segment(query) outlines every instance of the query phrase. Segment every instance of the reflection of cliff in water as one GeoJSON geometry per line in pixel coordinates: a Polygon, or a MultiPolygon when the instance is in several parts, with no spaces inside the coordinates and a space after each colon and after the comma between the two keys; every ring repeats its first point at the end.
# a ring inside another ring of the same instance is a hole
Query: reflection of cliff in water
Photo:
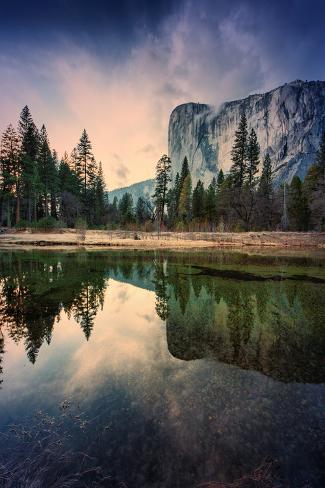
{"type": "Polygon", "coordinates": [[[172,355],[183,360],[211,358],[247,369],[256,370],[281,381],[324,382],[325,319],[324,286],[320,275],[315,279],[311,276],[299,275],[299,280],[294,279],[295,274],[307,269],[310,262],[296,258],[290,261],[292,268],[286,267],[287,258],[252,257],[242,256],[238,253],[191,254],[113,252],[73,253],[47,252],[1,252],[0,259],[0,375],[2,371],[2,359],[5,349],[3,332],[17,342],[23,341],[29,360],[34,363],[42,344],[50,343],[54,325],[60,318],[62,312],[75,319],[82,329],[86,339],[90,339],[98,311],[104,306],[104,295],[109,300],[109,292],[105,295],[110,278],[155,292],[156,312],[162,320],[166,320],[168,348],[172,355]],[[258,266],[262,265],[275,276],[279,276],[279,263],[285,271],[283,282],[256,274],[258,266]],[[196,265],[190,265],[193,258],[196,265]],[[288,269],[295,269],[290,275],[288,269]]]}
{"type": "Polygon", "coordinates": [[[282,381],[323,382],[325,378],[324,352],[325,348],[325,321],[324,286],[289,279],[280,283],[271,281],[223,279],[212,276],[201,276],[183,273],[174,273],[170,270],[168,286],[165,293],[168,298],[167,336],[168,348],[172,355],[183,360],[191,360],[203,358],[212,358],[247,369],[253,369],[282,381]]]}

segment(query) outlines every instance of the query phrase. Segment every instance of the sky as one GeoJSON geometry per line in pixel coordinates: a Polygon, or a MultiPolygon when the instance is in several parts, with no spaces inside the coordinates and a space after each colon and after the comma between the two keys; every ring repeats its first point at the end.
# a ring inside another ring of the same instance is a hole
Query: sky
{"type": "Polygon", "coordinates": [[[107,187],[111,189],[131,184],[154,176],[156,162],[168,149],[167,135],[169,115],[175,106],[191,101],[218,105],[225,101],[244,97],[252,93],[263,92],[295,79],[312,80],[325,80],[325,37],[324,32],[325,2],[318,0],[108,0],[73,0],[27,1],[1,2],[0,25],[0,131],[10,123],[16,125],[23,106],[27,104],[37,125],[46,124],[51,145],[61,156],[65,150],[70,153],[79,140],[82,131],[85,127],[92,142],[96,159],[102,161],[107,187]]]}

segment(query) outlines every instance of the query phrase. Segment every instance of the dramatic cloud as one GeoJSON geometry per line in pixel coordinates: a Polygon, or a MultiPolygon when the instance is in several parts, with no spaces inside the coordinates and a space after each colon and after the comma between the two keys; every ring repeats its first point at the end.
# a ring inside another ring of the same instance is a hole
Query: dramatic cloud
{"type": "Polygon", "coordinates": [[[320,2],[289,1],[285,2],[222,1],[202,0],[198,2],[169,2],[167,11],[158,1],[157,11],[148,7],[148,2],[139,2],[139,13],[131,6],[133,2],[121,2],[125,8],[113,11],[110,19],[103,1],[87,23],[85,15],[78,14],[73,28],[58,20],[58,34],[50,28],[47,36],[37,28],[41,23],[33,23],[38,35],[23,37],[22,23],[16,25],[17,37],[11,44],[8,23],[0,36],[1,55],[0,60],[1,94],[0,130],[10,121],[15,122],[23,105],[28,104],[37,123],[47,125],[52,145],[62,154],[64,150],[71,151],[85,126],[92,141],[96,157],[102,161],[107,181],[110,189],[154,176],[154,165],[161,155],[167,151],[167,133],[169,114],[176,105],[190,101],[199,101],[218,105],[224,101],[245,96],[253,92],[266,90],[293,79],[325,79],[325,68],[322,58],[325,46],[322,17],[324,8],[320,2]],[[125,20],[124,11],[130,14],[125,20]]]}

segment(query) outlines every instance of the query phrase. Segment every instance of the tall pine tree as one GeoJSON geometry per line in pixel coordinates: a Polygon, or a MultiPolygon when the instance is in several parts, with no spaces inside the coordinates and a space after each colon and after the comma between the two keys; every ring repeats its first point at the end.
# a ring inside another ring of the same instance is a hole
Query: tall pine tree
{"type": "Polygon", "coordinates": [[[217,182],[214,176],[213,178],[207,189],[205,197],[205,213],[207,218],[210,225],[210,229],[213,230],[216,224],[217,218],[217,182]]]}
{"type": "Polygon", "coordinates": [[[239,126],[235,134],[235,141],[231,152],[232,162],[233,163],[231,167],[230,172],[233,187],[240,190],[243,188],[244,183],[247,170],[247,141],[248,137],[247,126],[247,120],[245,114],[242,114],[240,121],[239,126]]]}
{"type": "Polygon", "coordinates": [[[156,207],[157,219],[158,224],[160,227],[164,220],[165,208],[167,201],[167,195],[168,185],[171,180],[171,160],[167,155],[163,155],[156,165],[156,180],[155,189],[153,197],[155,202],[156,207]]]}
{"type": "Polygon", "coordinates": [[[1,139],[0,165],[1,177],[1,222],[6,221],[7,226],[11,226],[13,214],[12,214],[14,202],[14,198],[16,201],[16,222],[19,222],[20,212],[20,184],[21,175],[19,138],[14,128],[10,124],[5,131],[1,139]]]}
{"type": "Polygon", "coordinates": [[[246,159],[247,159],[246,167],[246,171],[247,181],[248,187],[251,192],[254,191],[255,185],[256,187],[257,181],[256,174],[258,173],[259,159],[260,150],[255,130],[252,128],[248,139],[246,159]]]}
{"type": "Polygon", "coordinates": [[[273,190],[272,163],[268,152],[264,158],[262,171],[259,183],[258,194],[258,206],[259,224],[262,228],[267,230],[271,229],[272,223],[273,190]]]}
{"type": "Polygon", "coordinates": [[[96,219],[95,215],[96,195],[96,187],[98,172],[97,164],[92,151],[92,146],[87,133],[85,129],[84,129],[76,149],[76,174],[77,174],[81,184],[81,192],[82,202],[84,206],[84,214],[89,224],[94,224],[96,219]]]}
{"type": "Polygon", "coordinates": [[[25,214],[30,222],[33,217],[36,221],[37,215],[36,208],[38,195],[40,190],[40,183],[37,165],[37,157],[39,145],[39,135],[27,105],[22,110],[18,125],[18,130],[21,142],[21,151],[20,156],[22,172],[22,188],[27,204],[27,208],[25,214]]]}
{"type": "Polygon", "coordinates": [[[45,126],[43,125],[40,131],[39,136],[39,148],[37,160],[38,160],[38,171],[41,183],[42,189],[42,196],[41,200],[42,212],[46,217],[49,215],[50,206],[52,190],[55,188],[57,181],[57,170],[54,159],[50,150],[47,132],[45,126]]]}
{"type": "Polygon", "coordinates": [[[200,221],[204,218],[205,214],[205,191],[203,183],[199,179],[194,190],[193,191],[192,214],[194,219],[196,219],[200,221]]]}

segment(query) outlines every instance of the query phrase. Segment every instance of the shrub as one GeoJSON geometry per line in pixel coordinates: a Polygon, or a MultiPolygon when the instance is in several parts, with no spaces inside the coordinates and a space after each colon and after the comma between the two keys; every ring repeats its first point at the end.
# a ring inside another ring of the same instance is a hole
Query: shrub
{"type": "Polygon", "coordinates": [[[79,217],[76,221],[75,224],[75,229],[81,231],[85,231],[87,228],[87,222],[83,219],[79,217]]]}
{"type": "Polygon", "coordinates": [[[34,228],[37,229],[46,231],[51,230],[58,228],[58,222],[55,218],[51,216],[48,216],[41,219],[37,222],[35,223],[34,228]]]}
{"type": "Polygon", "coordinates": [[[24,219],[21,219],[20,221],[15,224],[15,228],[20,229],[25,229],[30,228],[34,226],[34,223],[32,223],[24,219]]]}
{"type": "Polygon", "coordinates": [[[58,220],[57,223],[57,228],[63,228],[63,229],[67,228],[67,226],[66,222],[62,221],[63,220],[58,220]]]}

